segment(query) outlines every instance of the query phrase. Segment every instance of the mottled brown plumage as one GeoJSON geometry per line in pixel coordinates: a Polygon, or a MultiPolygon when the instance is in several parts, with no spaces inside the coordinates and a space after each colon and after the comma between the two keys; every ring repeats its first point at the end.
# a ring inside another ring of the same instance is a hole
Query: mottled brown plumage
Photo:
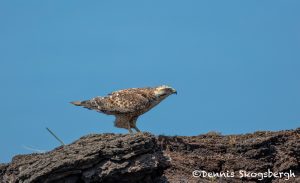
{"type": "Polygon", "coordinates": [[[164,99],[170,95],[176,93],[176,90],[171,87],[163,85],[158,87],[138,88],[125,89],[110,93],[108,96],[102,97],[96,97],[91,99],[91,100],[70,102],[77,106],[82,106],[89,109],[104,113],[110,115],[116,115],[115,125],[116,127],[128,129],[130,133],[132,132],[131,128],[133,128],[139,132],[139,130],[136,126],[136,122],[139,116],[145,113],[158,104],[164,99]]]}

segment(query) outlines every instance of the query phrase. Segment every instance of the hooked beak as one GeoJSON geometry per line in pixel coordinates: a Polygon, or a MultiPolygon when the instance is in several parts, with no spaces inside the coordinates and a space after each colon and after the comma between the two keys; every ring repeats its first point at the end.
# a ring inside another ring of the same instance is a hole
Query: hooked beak
{"type": "Polygon", "coordinates": [[[174,89],[172,90],[173,94],[176,94],[177,96],[177,91],[174,89]]]}

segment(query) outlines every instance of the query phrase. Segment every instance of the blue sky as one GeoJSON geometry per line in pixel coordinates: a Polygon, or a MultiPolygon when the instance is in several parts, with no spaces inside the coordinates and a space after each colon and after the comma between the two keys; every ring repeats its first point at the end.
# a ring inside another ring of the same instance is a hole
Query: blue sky
{"type": "Polygon", "coordinates": [[[60,144],[44,128],[49,127],[68,144],[84,135],[91,133],[127,133],[127,131],[113,127],[113,117],[70,105],[70,101],[87,99],[97,96],[105,95],[112,91],[125,88],[151,86],[169,84],[178,90],[178,95],[171,96],[154,109],[140,118],[138,123],[139,129],[157,134],[174,135],[196,135],[210,131],[218,131],[224,134],[245,133],[261,130],[280,130],[300,127],[300,23],[300,1],[269,1],[265,0],[241,1],[177,1],[171,0],[154,1],[0,1],[0,80],[1,84],[0,97],[1,124],[0,135],[0,162],[8,162],[13,155],[32,152],[23,146],[28,146],[44,150],[50,150],[60,144]]]}

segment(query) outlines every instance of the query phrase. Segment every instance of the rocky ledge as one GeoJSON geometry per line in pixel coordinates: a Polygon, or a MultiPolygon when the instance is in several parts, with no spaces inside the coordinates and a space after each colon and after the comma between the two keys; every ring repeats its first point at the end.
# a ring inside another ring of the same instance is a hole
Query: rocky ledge
{"type": "Polygon", "coordinates": [[[63,183],[101,182],[148,183],[154,182],[165,183],[169,182],[173,183],[198,182],[202,183],[215,182],[272,182],[276,183],[283,182],[300,182],[300,128],[293,130],[274,132],[265,131],[242,135],[230,135],[224,136],[214,131],[204,135],[192,136],[160,136],[156,137],[148,133],[138,133],[133,135],[109,134],[97,134],[85,136],[71,144],[65,146],[61,146],[51,151],[44,153],[15,156],[10,164],[0,164],[0,182],[6,183],[48,183],[52,182],[63,183]],[[268,177],[261,177],[263,172],[264,173],[269,171],[276,173],[286,173],[281,178],[272,176],[268,177]],[[195,175],[191,174],[196,170],[195,175]],[[243,175],[241,171],[246,172],[243,175]]]}
{"type": "Polygon", "coordinates": [[[21,155],[15,156],[10,164],[0,166],[0,182],[19,183],[48,183],[53,182],[57,183],[90,182],[106,182],[110,183],[123,182],[157,182],[162,176],[163,172],[168,166],[169,161],[166,158],[158,145],[155,137],[147,133],[140,133],[133,135],[99,134],[85,136],[69,145],[59,147],[49,152],[40,154],[21,155]]]}

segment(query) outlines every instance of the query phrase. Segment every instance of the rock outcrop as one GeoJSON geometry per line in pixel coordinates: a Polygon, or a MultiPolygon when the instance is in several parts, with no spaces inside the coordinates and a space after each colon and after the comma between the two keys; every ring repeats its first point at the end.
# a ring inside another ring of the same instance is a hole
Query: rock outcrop
{"type": "Polygon", "coordinates": [[[141,133],[133,135],[108,134],[96,135],[90,135],[83,137],[69,145],[59,147],[49,152],[40,154],[21,155],[15,156],[10,164],[0,166],[0,183],[51,183],[96,182],[106,182],[110,183],[123,182],[158,182],[162,177],[163,172],[168,166],[168,161],[158,146],[156,138],[148,133],[141,133]]]}
{"type": "Polygon", "coordinates": [[[288,183],[300,183],[300,128],[295,130],[291,130],[275,132],[264,131],[256,132],[252,134],[223,136],[217,133],[213,132],[203,135],[186,137],[180,136],[171,137],[165,136],[158,137],[159,144],[163,147],[165,153],[172,158],[171,165],[164,173],[165,177],[171,182],[187,182],[191,183],[198,182],[204,183],[219,182],[224,183],[247,182],[251,183],[260,182],[272,182],[277,183],[281,182],[288,183]],[[266,173],[268,169],[274,173],[279,172],[287,173],[291,171],[295,176],[286,181],[287,177],[265,177],[260,181],[260,173],[266,173]],[[219,176],[215,175],[211,177],[204,173],[205,177],[201,176],[196,178],[191,175],[194,170],[204,171],[207,173],[228,173],[230,176],[219,176]],[[245,177],[243,172],[241,177],[240,171],[253,172],[252,177],[245,177]],[[234,177],[230,177],[233,173],[234,177]]]}
{"type": "Polygon", "coordinates": [[[149,182],[165,183],[169,182],[173,183],[197,182],[201,183],[222,182],[254,182],[272,182],[276,183],[283,182],[300,183],[300,128],[295,130],[291,130],[275,132],[256,132],[252,134],[238,135],[230,135],[224,136],[220,134],[213,132],[204,135],[194,136],[160,136],[156,137],[148,133],[138,133],[133,135],[109,134],[98,134],[85,136],[71,144],[65,146],[61,146],[51,151],[44,153],[15,156],[10,164],[0,164],[0,183],[35,183],[39,182],[44,183],[56,182],[61,183],[104,182],[151,183],[149,182]],[[277,177],[272,176],[268,177],[261,177],[261,173],[267,172],[268,170],[274,173],[278,172],[291,173],[288,181],[287,176],[277,177]],[[247,171],[251,177],[241,177],[240,171],[247,171]],[[191,173],[197,169],[195,176],[191,173]],[[209,173],[215,175],[209,177],[209,173]]]}

